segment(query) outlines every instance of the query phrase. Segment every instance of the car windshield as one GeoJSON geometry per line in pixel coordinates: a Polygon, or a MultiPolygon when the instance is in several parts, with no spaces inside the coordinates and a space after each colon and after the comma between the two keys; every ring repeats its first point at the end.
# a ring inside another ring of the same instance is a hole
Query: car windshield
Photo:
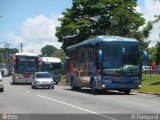
{"type": "Polygon", "coordinates": [[[51,75],[47,73],[38,73],[37,75],[36,73],[36,78],[51,78],[51,75]]]}
{"type": "Polygon", "coordinates": [[[136,42],[107,42],[105,43],[104,41],[103,46],[103,55],[102,70],[102,74],[109,75],[121,75],[119,74],[128,75],[138,75],[140,73],[139,68],[139,50],[138,43],[136,42]]]}

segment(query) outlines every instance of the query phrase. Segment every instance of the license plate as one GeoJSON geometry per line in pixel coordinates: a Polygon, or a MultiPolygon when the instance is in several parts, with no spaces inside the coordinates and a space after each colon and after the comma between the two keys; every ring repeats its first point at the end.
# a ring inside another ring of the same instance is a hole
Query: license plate
{"type": "Polygon", "coordinates": [[[48,82],[41,82],[44,84],[48,84],[48,82]]]}

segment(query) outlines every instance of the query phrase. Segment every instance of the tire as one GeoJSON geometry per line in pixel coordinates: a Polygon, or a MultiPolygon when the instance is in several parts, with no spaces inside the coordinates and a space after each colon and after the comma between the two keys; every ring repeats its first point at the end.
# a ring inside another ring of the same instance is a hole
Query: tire
{"type": "Polygon", "coordinates": [[[12,84],[15,85],[16,84],[14,79],[13,81],[12,79],[12,84]]]}
{"type": "Polygon", "coordinates": [[[51,89],[54,89],[54,87],[51,87],[51,89]]]}
{"type": "Polygon", "coordinates": [[[31,85],[31,88],[34,89],[34,87],[35,86],[31,85]]]}
{"type": "Polygon", "coordinates": [[[131,91],[129,88],[128,90],[124,90],[124,94],[127,95],[129,95],[131,91]]]}
{"type": "Polygon", "coordinates": [[[78,90],[81,90],[81,87],[77,87],[74,89],[78,90]]]}
{"type": "Polygon", "coordinates": [[[73,81],[73,76],[71,79],[71,90],[75,90],[74,82],[73,81]]]}
{"type": "Polygon", "coordinates": [[[1,87],[0,92],[4,92],[4,88],[2,88],[1,87]]]}
{"type": "Polygon", "coordinates": [[[97,93],[95,80],[93,80],[91,84],[91,86],[92,94],[95,95],[97,93]]]}

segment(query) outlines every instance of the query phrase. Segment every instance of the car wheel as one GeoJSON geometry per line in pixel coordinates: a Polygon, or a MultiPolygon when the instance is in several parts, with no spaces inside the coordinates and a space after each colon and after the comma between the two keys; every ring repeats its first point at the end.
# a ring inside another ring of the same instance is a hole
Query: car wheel
{"type": "Polygon", "coordinates": [[[31,88],[34,89],[34,87],[35,86],[31,85],[31,88]]]}
{"type": "Polygon", "coordinates": [[[50,87],[53,89],[54,89],[54,87],[50,87]]]}

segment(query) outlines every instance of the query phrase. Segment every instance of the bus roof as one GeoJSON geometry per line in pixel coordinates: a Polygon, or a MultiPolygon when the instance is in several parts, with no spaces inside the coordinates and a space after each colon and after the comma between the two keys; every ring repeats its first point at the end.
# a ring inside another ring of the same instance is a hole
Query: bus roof
{"type": "Polygon", "coordinates": [[[38,56],[38,54],[31,53],[25,52],[21,52],[23,53],[17,53],[14,55],[19,56],[38,56]]]}
{"type": "Polygon", "coordinates": [[[55,57],[41,57],[41,60],[45,62],[61,62],[61,60],[59,58],[55,57]]]}
{"type": "Polygon", "coordinates": [[[67,47],[67,50],[71,49],[85,45],[90,45],[88,44],[94,45],[98,43],[103,41],[110,42],[115,41],[115,42],[119,41],[124,42],[138,42],[138,40],[131,38],[126,38],[118,36],[107,36],[103,35],[105,36],[99,36],[92,38],[89,39],[77,44],[67,47]]]}

